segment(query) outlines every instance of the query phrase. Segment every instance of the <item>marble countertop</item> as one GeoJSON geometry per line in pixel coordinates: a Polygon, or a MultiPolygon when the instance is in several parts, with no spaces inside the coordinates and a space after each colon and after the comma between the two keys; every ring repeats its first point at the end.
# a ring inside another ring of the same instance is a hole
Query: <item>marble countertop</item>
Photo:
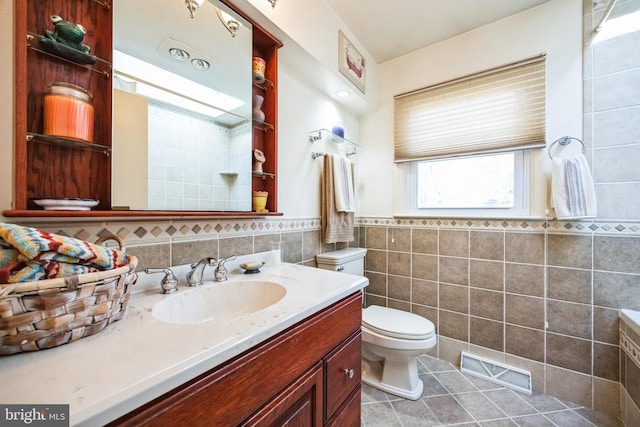
{"type": "MultiPolygon", "coordinates": [[[[119,417],[266,340],[318,311],[367,286],[367,278],[331,271],[284,263],[274,266],[265,265],[259,274],[245,276],[237,266],[246,256],[229,264],[229,282],[216,283],[206,282],[203,286],[223,286],[227,283],[240,280],[275,281],[286,288],[286,295],[277,303],[258,312],[228,320],[185,325],[161,322],[152,316],[152,306],[170,295],[160,295],[158,283],[161,277],[142,274],[134,288],[124,317],[97,334],[57,348],[9,356],[0,358],[0,376],[2,383],[0,390],[0,402],[4,404],[69,404],[71,425],[102,425],[119,417]]],[[[213,270],[209,268],[204,279],[210,278],[213,270]]],[[[180,292],[187,292],[192,288],[184,288],[181,283],[180,292]]],[[[185,277],[176,271],[176,277],[185,277]]]]}

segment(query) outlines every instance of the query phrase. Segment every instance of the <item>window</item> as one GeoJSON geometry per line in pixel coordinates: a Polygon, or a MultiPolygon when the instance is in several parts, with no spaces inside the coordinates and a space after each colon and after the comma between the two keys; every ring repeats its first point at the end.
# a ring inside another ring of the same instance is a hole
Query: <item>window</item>
{"type": "Polygon", "coordinates": [[[441,84],[398,96],[394,99],[395,135],[394,148],[395,162],[404,164],[407,178],[406,211],[412,215],[508,216],[527,216],[529,212],[530,162],[531,150],[545,146],[545,60],[543,56],[441,84]]]}
{"type": "Polygon", "coordinates": [[[528,198],[525,190],[529,183],[528,150],[503,153],[419,161],[410,163],[408,177],[408,199],[410,203],[410,213],[414,215],[471,216],[526,216],[529,208],[528,198]]]}

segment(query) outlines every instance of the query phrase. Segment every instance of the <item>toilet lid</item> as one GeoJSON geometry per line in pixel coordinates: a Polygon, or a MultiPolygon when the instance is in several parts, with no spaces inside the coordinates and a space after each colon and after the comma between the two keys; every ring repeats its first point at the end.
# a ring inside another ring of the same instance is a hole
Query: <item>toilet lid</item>
{"type": "Polygon", "coordinates": [[[373,305],[363,310],[362,315],[362,321],[364,326],[371,330],[390,337],[417,340],[426,339],[434,335],[435,328],[432,322],[422,317],[415,314],[395,309],[373,305]]]}

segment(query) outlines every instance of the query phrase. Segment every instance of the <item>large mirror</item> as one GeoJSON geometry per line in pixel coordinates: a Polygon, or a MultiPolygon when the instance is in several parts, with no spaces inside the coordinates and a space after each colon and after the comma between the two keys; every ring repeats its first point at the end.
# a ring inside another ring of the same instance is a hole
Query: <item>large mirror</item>
{"type": "Polygon", "coordinates": [[[192,18],[183,0],[113,0],[114,24],[113,178],[112,203],[115,209],[148,210],[251,211],[251,165],[252,30],[251,25],[217,0],[206,0],[192,18]],[[237,26],[236,21],[240,25],[233,36],[229,29],[237,26]]]}

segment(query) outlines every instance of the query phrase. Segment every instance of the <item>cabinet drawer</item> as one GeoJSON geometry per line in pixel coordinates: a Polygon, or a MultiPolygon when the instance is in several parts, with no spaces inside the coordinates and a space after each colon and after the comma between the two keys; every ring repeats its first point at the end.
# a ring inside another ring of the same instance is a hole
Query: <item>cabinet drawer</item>
{"type": "Polygon", "coordinates": [[[325,358],[325,376],[326,380],[325,397],[325,420],[330,419],[360,383],[361,379],[361,334],[359,330],[348,339],[325,358]]]}

